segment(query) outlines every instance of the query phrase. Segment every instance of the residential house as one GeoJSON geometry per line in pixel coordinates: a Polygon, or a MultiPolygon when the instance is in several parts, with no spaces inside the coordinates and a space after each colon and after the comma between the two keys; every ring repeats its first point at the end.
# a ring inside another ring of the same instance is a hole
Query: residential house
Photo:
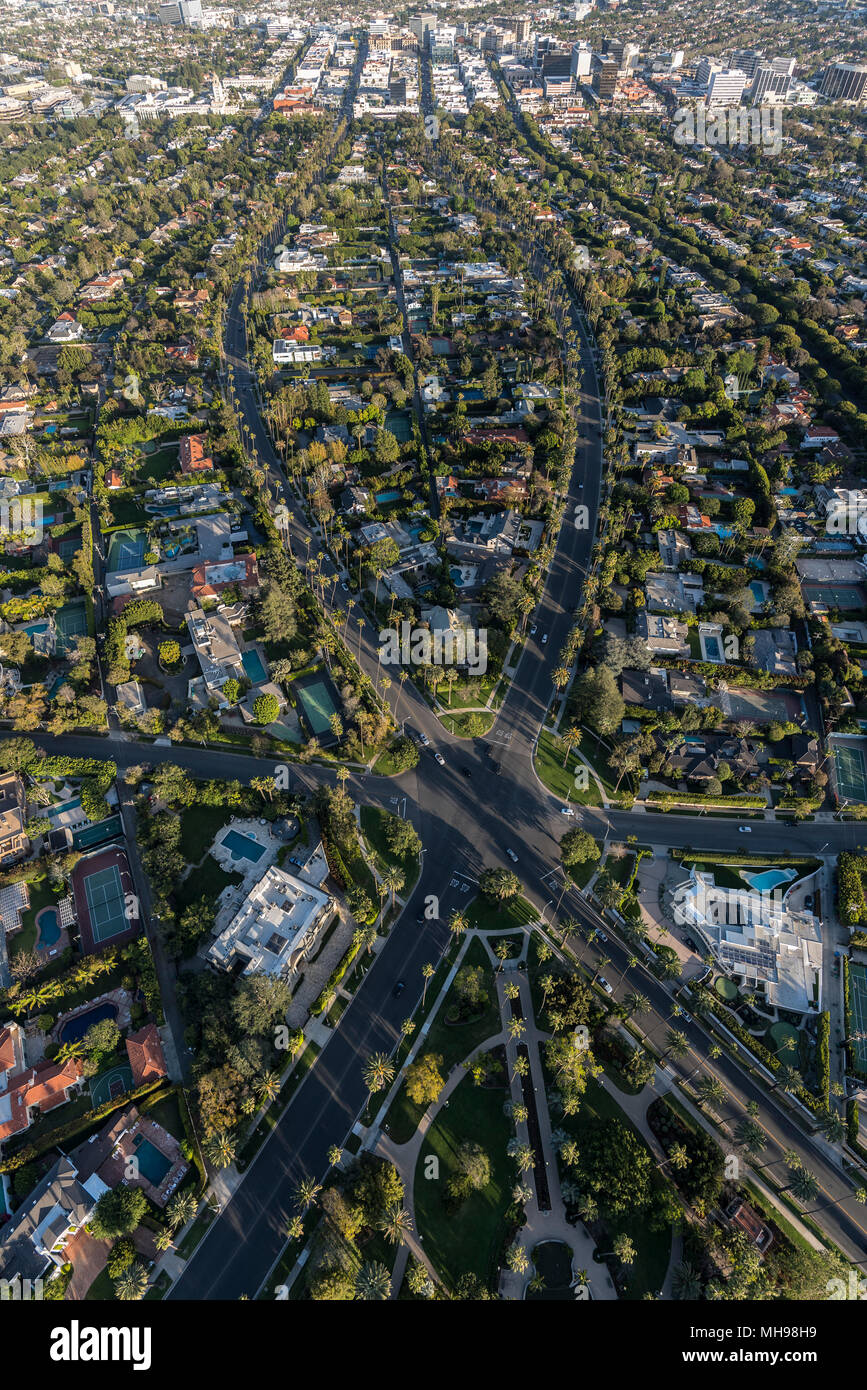
{"type": "Polygon", "coordinates": [[[65,1155],[60,1157],[24,1200],[0,1231],[0,1277],[8,1281],[37,1279],[50,1272],[52,1264],[59,1267],[66,1261],[64,1253],[70,1238],[87,1224],[100,1197],[110,1189],[95,1173],[80,1182],[78,1167],[65,1155]]]}
{"type": "Polygon", "coordinates": [[[26,810],[26,798],[23,781],[18,773],[9,772],[0,776],[0,864],[9,864],[21,858],[29,851],[30,843],[25,831],[27,819],[26,810]]]}
{"type": "Polygon", "coordinates": [[[179,457],[181,472],[186,475],[213,470],[213,461],[207,449],[205,436],[200,434],[196,435],[188,434],[181,437],[179,449],[179,457]]]}

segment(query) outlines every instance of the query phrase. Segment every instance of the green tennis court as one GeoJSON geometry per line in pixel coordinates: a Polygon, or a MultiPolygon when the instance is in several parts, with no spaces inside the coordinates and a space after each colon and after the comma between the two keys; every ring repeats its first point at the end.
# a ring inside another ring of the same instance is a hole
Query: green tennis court
{"type": "Polygon", "coordinates": [[[851,962],[849,966],[851,1023],[850,1038],[854,1063],[857,1070],[861,1072],[867,1072],[867,966],[857,962],[851,962]]]}
{"type": "Polygon", "coordinates": [[[316,681],[306,685],[297,687],[297,693],[308,721],[315,735],[331,732],[330,721],[336,710],[325,683],[321,681],[316,681]]]}
{"type": "Polygon", "coordinates": [[[834,747],[835,770],[838,794],[841,799],[863,802],[867,799],[867,763],[862,749],[856,745],[836,743],[834,747]]]}
{"type": "Polygon", "coordinates": [[[76,602],[65,606],[57,610],[54,616],[58,640],[58,652],[66,652],[74,643],[74,638],[87,635],[87,616],[85,604],[76,602]]]}
{"type": "Polygon", "coordinates": [[[865,597],[864,589],[856,585],[812,584],[808,583],[803,585],[803,592],[808,601],[824,603],[831,608],[835,608],[841,611],[852,611],[864,607],[865,597]]]}
{"type": "Polygon", "coordinates": [[[119,870],[114,864],[97,871],[84,879],[84,886],[94,942],[102,942],[127,931],[130,925],[125,911],[126,903],[119,870]]]}
{"type": "Polygon", "coordinates": [[[93,1078],[90,1083],[91,1098],[94,1109],[132,1089],[133,1083],[132,1071],[128,1064],[121,1064],[93,1078]]]}

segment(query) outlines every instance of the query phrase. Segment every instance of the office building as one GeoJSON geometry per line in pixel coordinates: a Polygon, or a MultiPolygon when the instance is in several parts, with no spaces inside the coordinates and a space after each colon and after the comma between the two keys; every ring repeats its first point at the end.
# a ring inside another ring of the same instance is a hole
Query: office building
{"type": "Polygon", "coordinates": [[[862,101],[867,90],[867,65],[844,63],[834,63],[826,69],[820,89],[821,95],[831,100],[846,101],[862,101]]]}
{"type": "Polygon", "coordinates": [[[741,101],[746,83],[746,79],[744,73],[736,69],[718,69],[711,73],[706,98],[708,106],[721,105],[736,105],[741,101]]]}

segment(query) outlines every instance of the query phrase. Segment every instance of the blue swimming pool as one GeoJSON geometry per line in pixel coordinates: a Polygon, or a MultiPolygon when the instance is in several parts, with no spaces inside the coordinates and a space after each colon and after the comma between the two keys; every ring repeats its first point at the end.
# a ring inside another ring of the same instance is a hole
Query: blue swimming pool
{"type": "Polygon", "coordinates": [[[118,1008],[116,1004],[109,1002],[104,1002],[68,1020],[61,1028],[58,1036],[61,1043],[81,1041],[90,1027],[99,1022],[108,1019],[116,1019],[118,1015],[118,1008]]]}
{"type": "Polygon", "coordinates": [[[742,877],[749,883],[750,887],[760,892],[768,892],[781,885],[789,882],[796,877],[796,869],[775,869],[756,874],[750,874],[742,871],[742,877]]]}
{"type": "Polygon", "coordinates": [[[251,649],[242,653],[241,659],[244,670],[251,682],[255,685],[262,684],[268,680],[268,673],[260,655],[257,650],[251,649]]]}
{"type": "Polygon", "coordinates": [[[172,1167],[172,1161],[155,1146],[141,1135],[137,1135],[133,1142],[135,1146],[135,1154],[141,1175],[151,1183],[154,1187],[158,1187],[172,1167]]]}
{"type": "Polygon", "coordinates": [[[398,500],[402,494],[396,490],[392,490],[387,492],[377,493],[375,500],[379,503],[389,503],[398,500]]]}
{"type": "Polygon", "coordinates": [[[38,914],[37,921],[39,932],[37,943],[37,949],[46,949],[56,944],[59,939],[61,930],[56,909],[49,907],[44,909],[38,914]]]}
{"type": "Polygon", "coordinates": [[[255,839],[241,834],[234,830],[229,830],[223,837],[222,844],[228,848],[233,859],[237,860],[246,859],[255,864],[265,852],[264,846],[259,845],[255,839]]]}

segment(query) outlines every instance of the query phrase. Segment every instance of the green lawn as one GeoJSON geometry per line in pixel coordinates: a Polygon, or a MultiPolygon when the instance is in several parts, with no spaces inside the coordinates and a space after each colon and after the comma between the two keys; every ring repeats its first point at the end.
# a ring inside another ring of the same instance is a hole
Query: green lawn
{"type": "Polygon", "coordinates": [[[453,1092],[447,1108],[442,1109],[427,1134],[419,1155],[414,1181],[414,1202],[418,1233],[423,1240],[425,1251],[445,1284],[453,1289],[462,1273],[475,1273],[491,1290],[495,1287],[501,1256],[510,1225],[508,1217],[516,1171],[506,1152],[513,1128],[503,1112],[504,1089],[476,1087],[468,1076],[453,1092]],[[473,1193],[457,1212],[444,1202],[446,1181],[454,1170],[457,1152],[464,1141],[481,1144],[490,1159],[491,1180],[484,1190],[473,1193]],[[432,1154],[439,1158],[439,1176],[436,1181],[426,1177],[426,1161],[432,1154]]]}
{"type": "Polygon", "coordinates": [[[230,808],[197,805],[186,809],[181,813],[181,850],[188,863],[195,865],[199,863],[221,829],[229,823],[234,813],[230,808]]]}
{"type": "Polygon", "coordinates": [[[603,803],[595,780],[588,772],[588,786],[584,791],[575,786],[575,769],[584,764],[574,751],[569,752],[565,768],[563,762],[565,750],[560,740],[549,730],[542,730],[534,755],[535,771],[544,785],[564,802],[577,802],[581,804],[598,806],[603,803]]]}
{"type": "Polygon", "coordinates": [[[193,868],[174,890],[174,896],[181,910],[204,897],[209,903],[214,904],[225,886],[241,884],[244,875],[233,871],[226,873],[209,854],[202,864],[193,868]]]}
{"type": "MultiPolygon", "coordinates": [[[[11,954],[13,958],[19,951],[30,950],[35,947],[37,934],[36,916],[45,906],[56,906],[59,900],[59,895],[55,893],[47,876],[33,880],[28,883],[29,909],[22,914],[22,930],[10,939],[11,954]]],[[[48,964],[47,954],[44,962],[48,964]]]]}
{"type": "Polygon", "coordinates": [[[188,1259],[196,1248],[215,1218],[216,1213],[212,1207],[206,1203],[176,1249],[177,1255],[182,1259],[188,1259]]]}
{"type": "MultiPolygon", "coordinates": [[[[493,970],[480,941],[472,941],[463,958],[462,966],[482,967],[486,972],[487,1004],[483,1011],[462,1023],[449,1024],[445,1019],[458,1000],[453,983],[432,1023],[419,1055],[433,1053],[441,1057],[440,1071],[445,1081],[453,1066],[464,1061],[501,1028],[500,1012],[497,1005],[493,970]]],[[[427,1107],[410,1101],[403,1082],[387,1114],[386,1127],[390,1137],[397,1143],[407,1142],[413,1135],[427,1107]]]]}
{"type": "Polygon", "coordinates": [[[397,868],[404,875],[404,885],[400,892],[405,898],[414,886],[419,874],[419,859],[415,853],[409,852],[403,855],[396,855],[389,847],[386,839],[385,830],[390,814],[374,807],[362,806],[360,814],[362,831],[377,861],[377,868],[382,872],[391,867],[397,868]]]}
{"type": "MultiPolygon", "coordinates": [[[[610,1238],[622,1233],[630,1237],[637,1252],[635,1262],[626,1271],[628,1283],[626,1296],[628,1300],[641,1300],[647,1292],[657,1293],[662,1286],[670,1259],[672,1238],[671,1228],[654,1229],[651,1206],[644,1211],[618,1215],[605,1220],[610,1238]]],[[[618,1121],[630,1128],[644,1145],[644,1140],[615,1100],[595,1080],[588,1083],[578,1114],[574,1116],[559,1116],[558,1123],[576,1140],[580,1152],[584,1122],[594,1116],[604,1121],[618,1121]]],[[[660,1192],[666,1182],[655,1167],[651,1176],[651,1189],[660,1192]]],[[[609,1244],[602,1249],[611,1250],[609,1244]]]]}
{"type": "Polygon", "coordinates": [[[523,926],[537,918],[537,912],[526,900],[518,896],[504,903],[493,903],[483,896],[479,894],[465,911],[470,927],[485,931],[505,932],[523,926]]]}
{"type": "Polygon", "coordinates": [[[439,713],[440,720],[446,730],[457,737],[469,739],[482,736],[490,731],[495,719],[495,714],[490,711],[451,715],[447,713],[439,713]]]}

